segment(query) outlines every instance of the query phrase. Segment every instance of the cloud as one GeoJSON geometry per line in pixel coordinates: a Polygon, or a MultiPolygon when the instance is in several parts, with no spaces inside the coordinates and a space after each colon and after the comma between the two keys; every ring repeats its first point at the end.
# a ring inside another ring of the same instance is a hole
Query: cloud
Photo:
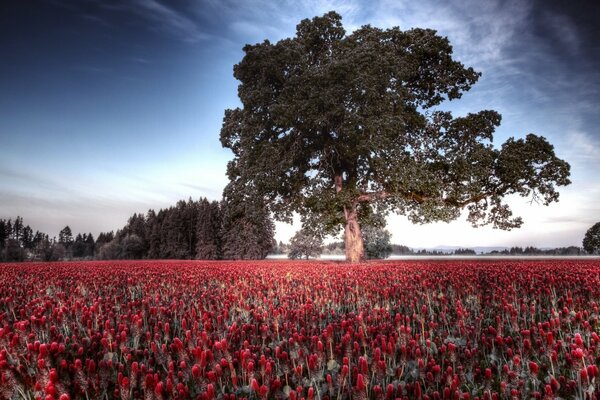
{"type": "MultiPolygon", "coordinates": [[[[92,0],[99,8],[116,12],[124,12],[136,15],[155,24],[158,28],[171,34],[187,42],[194,43],[211,38],[212,36],[201,30],[197,22],[187,16],[184,11],[179,10],[158,0],[127,0],[120,2],[107,2],[103,0],[92,0]]],[[[89,19],[89,14],[85,16],[89,19]]]]}
{"type": "Polygon", "coordinates": [[[195,193],[193,194],[200,195],[206,197],[210,200],[216,200],[220,199],[222,191],[214,187],[205,186],[201,185],[193,184],[183,182],[178,184],[183,187],[188,189],[192,189],[195,193]]]}
{"type": "Polygon", "coordinates": [[[54,178],[41,173],[36,173],[36,174],[29,172],[27,168],[19,169],[5,165],[0,165],[0,189],[14,187],[28,188],[50,192],[71,193],[71,189],[54,178]]]}
{"type": "Polygon", "coordinates": [[[210,38],[210,36],[200,30],[196,23],[179,12],[156,0],[134,0],[131,6],[131,10],[136,12],[140,15],[148,18],[162,24],[163,28],[175,34],[179,34],[185,41],[194,42],[210,38]]]}
{"type": "Polygon", "coordinates": [[[565,150],[565,158],[574,163],[587,166],[594,166],[596,171],[600,170],[600,140],[585,132],[578,130],[569,130],[566,135],[566,139],[564,144],[565,150]]]}
{"type": "Polygon", "coordinates": [[[13,218],[18,215],[23,217],[24,223],[30,225],[34,231],[38,230],[53,236],[63,227],[68,225],[76,232],[91,232],[95,235],[102,231],[114,230],[124,225],[131,214],[135,212],[142,212],[156,206],[155,202],[151,202],[139,200],[124,200],[97,196],[92,193],[88,194],[80,194],[63,197],[47,196],[42,193],[32,194],[25,194],[12,191],[0,190],[0,202],[2,206],[2,214],[0,218],[13,218]],[[90,218],[91,215],[102,216],[101,218],[90,218]]]}
{"type": "Polygon", "coordinates": [[[461,60],[468,64],[476,64],[480,66],[484,66],[504,58],[505,49],[514,42],[523,25],[527,23],[531,10],[530,2],[515,0],[503,1],[499,0],[481,1],[476,0],[458,1],[431,1],[417,2],[406,0],[399,1],[391,0],[382,0],[378,5],[372,15],[373,25],[380,25],[388,27],[397,25],[402,29],[417,27],[437,29],[440,34],[448,36],[461,60]]]}

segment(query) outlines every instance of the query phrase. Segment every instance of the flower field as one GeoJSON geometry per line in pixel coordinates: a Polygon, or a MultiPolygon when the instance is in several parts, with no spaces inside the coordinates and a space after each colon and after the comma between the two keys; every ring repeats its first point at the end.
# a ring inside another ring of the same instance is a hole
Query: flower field
{"type": "Polygon", "coordinates": [[[372,263],[356,266],[333,263],[275,261],[253,262],[97,262],[41,264],[0,264],[0,399],[277,399],[306,400],[345,399],[600,399],[598,387],[600,358],[600,262],[572,260],[536,261],[424,261],[372,263]]]}

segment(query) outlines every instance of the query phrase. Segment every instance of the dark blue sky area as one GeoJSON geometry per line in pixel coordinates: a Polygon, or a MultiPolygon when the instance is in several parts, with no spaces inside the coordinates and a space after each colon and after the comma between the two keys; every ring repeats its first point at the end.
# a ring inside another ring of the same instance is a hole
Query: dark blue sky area
{"type": "MultiPolygon", "coordinates": [[[[0,4],[0,217],[22,215],[29,224],[52,235],[67,223],[76,231],[112,230],[122,226],[130,214],[167,206],[182,198],[204,196],[217,199],[226,183],[225,165],[232,155],[221,148],[218,138],[224,109],[239,105],[231,67],[242,59],[242,45],[269,39],[273,41],[293,35],[298,21],[335,10],[342,14],[347,32],[367,23],[379,27],[430,27],[449,37],[458,59],[484,73],[479,83],[462,100],[442,106],[458,114],[491,108],[503,113],[503,123],[496,136],[497,146],[509,136],[521,137],[529,132],[544,135],[556,146],[557,153],[573,165],[573,185],[562,191],[562,202],[548,208],[529,205],[525,199],[510,200],[516,211],[524,215],[526,224],[520,231],[473,230],[464,222],[413,227],[400,217],[391,218],[388,226],[396,242],[420,247],[439,245],[578,245],[586,228],[600,218],[600,131],[600,2],[588,1],[403,1],[217,1],[101,0],[73,1],[5,1],[0,4]]],[[[278,225],[278,238],[285,240],[296,227],[278,225]]]]}

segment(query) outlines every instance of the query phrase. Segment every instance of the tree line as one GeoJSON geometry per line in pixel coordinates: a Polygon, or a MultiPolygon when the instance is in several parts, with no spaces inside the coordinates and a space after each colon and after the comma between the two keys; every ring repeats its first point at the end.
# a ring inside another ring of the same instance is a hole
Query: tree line
{"type": "Polygon", "coordinates": [[[96,239],[91,233],[80,233],[74,235],[69,225],[62,229],[56,238],[39,231],[34,232],[31,227],[23,223],[23,218],[19,216],[13,219],[0,219],[0,261],[54,261],[66,259],[244,259],[264,259],[274,245],[274,225],[267,211],[255,201],[210,201],[204,197],[198,200],[178,201],[176,205],[157,212],[151,209],[145,214],[137,212],[131,216],[124,227],[114,232],[101,232],[96,239]]]}
{"type": "MultiPolygon", "coordinates": [[[[446,256],[451,255],[468,256],[579,256],[599,253],[591,249],[574,246],[541,249],[533,246],[522,247],[518,246],[502,249],[496,249],[479,253],[473,248],[441,249],[415,249],[404,245],[391,243],[389,239],[389,231],[382,229],[377,229],[379,235],[365,235],[366,259],[380,259],[387,258],[392,255],[399,256],[446,256]]],[[[325,244],[301,230],[297,232],[289,243],[278,242],[273,248],[272,254],[285,255],[293,259],[306,258],[315,258],[321,255],[345,255],[345,241],[334,241],[325,244]]]]}

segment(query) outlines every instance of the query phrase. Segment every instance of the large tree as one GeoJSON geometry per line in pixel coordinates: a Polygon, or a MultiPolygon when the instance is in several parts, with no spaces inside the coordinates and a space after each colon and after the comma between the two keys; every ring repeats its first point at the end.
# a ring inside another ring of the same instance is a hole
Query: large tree
{"type": "Polygon", "coordinates": [[[429,29],[380,29],[366,25],[347,35],[337,13],[329,12],[323,16],[301,21],[295,37],[272,43],[268,41],[244,47],[245,56],[234,68],[234,77],[240,81],[238,93],[243,107],[226,110],[221,133],[221,144],[234,152],[234,158],[228,165],[228,176],[237,186],[250,187],[262,196],[277,219],[289,221],[294,211],[301,214],[305,225],[319,226],[323,234],[336,233],[344,226],[347,260],[354,262],[363,259],[364,249],[360,226],[367,223],[374,214],[393,212],[404,214],[417,223],[455,220],[466,207],[469,221],[475,226],[489,224],[504,229],[520,227],[522,219],[514,216],[503,198],[507,195],[533,196],[545,205],[558,200],[557,186],[569,184],[569,164],[555,156],[553,147],[545,138],[531,134],[519,139],[510,138],[497,149],[492,146],[492,136],[501,119],[497,112],[488,110],[457,117],[437,108],[443,101],[457,99],[477,81],[480,74],[452,58],[452,48],[448,40],[429,29]]]}

